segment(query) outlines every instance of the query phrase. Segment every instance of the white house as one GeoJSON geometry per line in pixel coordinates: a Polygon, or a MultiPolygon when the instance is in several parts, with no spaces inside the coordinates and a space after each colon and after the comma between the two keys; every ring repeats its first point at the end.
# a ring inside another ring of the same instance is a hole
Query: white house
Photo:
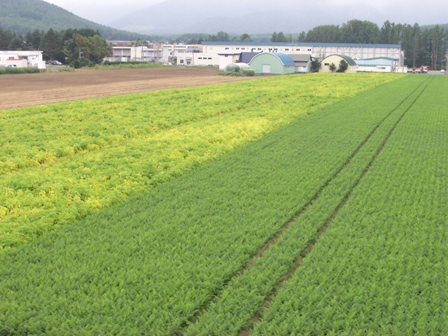
{"type": "Polygon", "coordinates": [[[46,69],[45,61],[43,59],[42,51],[0,51],[0,67],[13,67],[20,68],[31,67],[41,69],[46,69]]]}
{"type": "Polygon", "coordinates": [[[188,54],[195,53],[199,53],[203,51],[201,45],[194,45],[174,44],[164,44],[163,47],[163,54],[162,58],[164,63],[173,63],[171,64],[180,63],[175,59],[179,58],[186,60],[186,56],[183,54],[190,53],[188,54]]]}
{"type": "Polygon", "coordinates": [[[113,54],[110,56],[104,58],[104,61],[115,62],[129,62],[133,61],[144,62],[163,62],[163,46],[154,46],[150,47],[142,46],[112,46],[113,54]]]}

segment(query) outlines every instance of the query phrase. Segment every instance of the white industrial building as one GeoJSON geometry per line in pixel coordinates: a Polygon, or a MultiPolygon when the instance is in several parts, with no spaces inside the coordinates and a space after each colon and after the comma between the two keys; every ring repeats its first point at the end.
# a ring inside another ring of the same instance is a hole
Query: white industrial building
{"type": "Polygon", "coordinates": [[[114,46],[112,48],[113,52],[111,56],[106,57],[103,61],[116,62],[129,62],[133,61],[142,62],[152,62],[178,64],[193,65],[195,59],[205,60],[204,65],[209,65],[208,58],[202,58],[205,56],[193,57],[192,54],[202,53],[202,48],[198,45],[166,44],[164,45],[136,46],[138,47],[128,45],[114,46]],[[179,62],[178,59],[183,60],[183,62],[179,62]]]}
{"type": "Polygon", "coordinates": [[[210,54],[204,53],[195,52],[191,53],[178,53],[176,57],[176,65],[202,66],[217,66],[219,63],[219,56],[215,54],[210,54]]]}
{"type": "Polygon", "coordinates": [[[0,51],[0,67],[5,67],[24,68],[29,67],[41,69],[41,70],[46,69],[45,61],[43,61],[42,51],[0,51]]]}
{"type": "Polygon", "coordinates": [[[360,72],[400,72],[407,73],[407,67],[399,66],[399,59],[390,57],[374,57],[376,58],[360,59],[355,61],[357,65],[357,71],[360,72]]]}
{"type": "Polygon", "coordinates": [[[404,52],[399,44],[362,44],[340,43],[304,43],[300,42],[292,43],[266,42],[216,42],[202,41],[203,53],[214,54],[219,54],[239,52],[274,52],[283,53],[291,55],[298,54],[308,54],[314,58],[323,59],[328,56],[333,54],[346,55],[354,60],[383,57],[398,59],[397,66],[403,67],[404,61],[404,52]]]}
{"type": "Polygon", "coordinates": [[[168,44],[162,45],[151,45],[147,47],[113,46],[113,55],[104,59],[112,62],[117,61],[125,61],[157,62],[168,64],[190,66],[219,66],[219,70],[224,70],[227,65],[238,62],[249,63],[241,59],[243,55],[247,55],[259,53],[284,53],[297,60],[297,65],[304,58],[299,72],[309,72],[311,58],[322,60],[331,55],[345,55],[357,62],[357,71],[372,72],[406,72],[404,65],[404,52],[399,44],[363,44],[341,43],[304,43],[300,42],[292,43],[266,42],[219,42],[203,41],[201,45],[168,44]]]}
{"type": "Polygon", "coordinates": [[[112,48],[113,52],[112,55],[105,58],[104,61],[115,62],[130,62],[134,61],[141,62],[163,62],[163,47],[161,46],[148,47],[144,46],[136,46],[138,47],[130,46],[113,46],[112,48]]]}

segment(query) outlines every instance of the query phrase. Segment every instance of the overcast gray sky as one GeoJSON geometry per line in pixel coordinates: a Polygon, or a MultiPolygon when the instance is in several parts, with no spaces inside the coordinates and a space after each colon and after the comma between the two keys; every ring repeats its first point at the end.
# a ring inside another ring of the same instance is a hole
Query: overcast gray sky
{"type": "Polygon", "coordinates": [[[88,20],[103,24],[107,24],[122,16],[143,8],[151,7],[150,6],[164,1],[166,0],[74,0],[43,0],[45,1],[54,4],[88,20]]]}
{"type": "MultiPolygon", "coordinates": [[[[341,24],[351,19],[370,20],[380,25],[387,20],[398,23],[407,23],[412,24],[417,22],[421,25],[425,24],[448,23],[448,0],[427,0],[423,1],[411,0],[379,0],[369,1],[349,0],[315,0],[311,1],[299,0],[284,0],[277,2],[270,0],[227,0],[223,3],[235,6],[235,13],[243,5],[252,5],[255,11],[267,7],[281,5],[282,7],[289,6],[296,8],[298,13],[303,6],[315,6],[321,10],[316,13],[316,22],[315,26],[323,24],[341,24]],[[330,12],[342,13],[340,22],[329,22],[325,20],[326,16],[322,8],[330,12]]],[[[84,18],[106,25],[125,15],[133,12],[167,0],[51,0],[45,0],[84,18]]],[[[193,12],[197,8],[203,8],[215,4],[210,0],[187,0],[193,12]]],[[[183,2],[186,0],[168,0],[174,4],[179,1],[183,2]]]]}

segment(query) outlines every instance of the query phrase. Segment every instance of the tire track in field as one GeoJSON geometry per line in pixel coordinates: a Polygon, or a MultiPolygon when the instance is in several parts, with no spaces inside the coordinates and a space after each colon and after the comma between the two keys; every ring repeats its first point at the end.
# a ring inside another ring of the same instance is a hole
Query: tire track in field
{"type": "MultiPolygon", "coordinates": [[[[352,159],[356,156],[384,122],[429,80],[420,84],[409,94],[401,101],[384,117],[378,122],[367,136],[353,152],[349,157],[329,179],[325,181],[323,185],[297,213],[294,217],[287,222],[253,255],[249,259],[241,268],[224,280],[223,285],[212,294],[211,299],[203,304],[193,316],[180,326],[178,335],[182,335],[189,325],[194,325],[203,314],[206,313],[210,305],[218,300],[221,294],[232,279],[239,277],[249,270],[254,263],[256,259],[261,258],[266,250],[271,246],[275,244],[280,236],[302,215],[313,205],[323,192],[329,185],[350,163],[352,159]]],[[[302,260],[311,250],[317,238],[324,232],[322,227],[312,240],[310,244],[301,252],[299,259],[293,264],[284,279],[282,279],[279,285],[286,281],[300,264],[302,260]]],[[[374,159],[373,159],[361,176],[364,176],[374,159]]],[[[271,299],[272,293],[265,302],[271,302],[275,295],[271,299]]],[[[261,315],[257,312],[254,321],[259,319],[261,315]]],[[[380,148],[382,148],[392,132],[392,130],[386,140],[381,144],[380,148]]],[[[336,215],[342,205],[340,204],[333,215],[336,215]]],[[[360,178],[352,188],[349,193],[359,183],[360,178]]],[[[403,117],[406,112],[411,108],[409,106],[399,120],[403,117]]],[[[420,93],[411,106],[412,106],[421,94],[420,93]]],[[[329,224],[325,223],[324,225],[325,229],[329,224]]],[[[242,335],[248,335],[243,330],[242,335]]],[[[392,127],[395,128],[398,122],[392,127]]],[[[374,155],[375,158],[379,152],[374,155]]]]}
{"type": "MultiPolygon", "coordinates": [[[[425,91],[427,87],[434,78],[432,77],[421,84],[403,101],[390,113],[380,123],[369,136],[368,138],[370,138],[379,126],[400,106],[415,92],[422,86],[426,84],[423,89],[395,122],[375,153],[359,177],[352,186],[338,205],[335,210],[311,240],[307,247],[301,251],[300,255],[292,265],[284,277],[283,277],[274,290],[267,298],[263,304],[261,309],[257,312],[251,320],[250,326],[240,332],[240,336],[245,336],[249,335],[253,329],[254,324],[260,320],[264,312],[271,304],[284,284],[295,272],[301,265],[303,261],[312,250],[320,237],[324,234],[337,215],[344,206],[350,197],[353,191],[361,182],[381,152],[396,128],[405,116],[425,91]]],[[[362,145],[357,152],[360,150],[367,141],[364,141],[362,145]]],[[[348,166],[350,159],[344,166],[348,166]]],[[[295,218],[291,221],[294,221],[298,218],[295,218]]],[[[351,157],[352,159],[356,154],[351,157]]]]}

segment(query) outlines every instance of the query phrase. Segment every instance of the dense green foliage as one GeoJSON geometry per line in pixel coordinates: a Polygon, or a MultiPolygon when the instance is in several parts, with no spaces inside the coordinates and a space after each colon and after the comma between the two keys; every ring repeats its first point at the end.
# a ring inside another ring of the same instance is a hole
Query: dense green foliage
{"type": "Polygon", "coordinates": [[[83,19],[64,9],[45,1],[37,0],[2,0],[0,8],[0,29],[9,30],[21,35],[35,30],[42,31],[48,31],[50,28],[57,31],[71,29],[89,29],[98,30],[106,39],[125,39],[130,40],[138,38],[148,39],[149,36],[118,30],[83,19]]]}
{"type": "Polygon", "coordinates": [[[143,62],[109,62],[107,63],[105,62],[101,64],[94,65],[94,69],[104,70],[117,69],[133,69],[154,68],[159,68],[163,67],[163,63],[143,62]]]}
{"type": "Polygon", "coordinates": [[[239,83],[128,95],[30,108],[2,111],[0,115],[0,171],[3,175],[0,184],[0,250],[31,241],[44,232],[83,217],[89,213],[126,199],[130,196],[166,181],[204,162],[208,162],[236,148],[296,119],[383,83],[399,78],[395,75],[360,74],[355,77],[318,74],[305,77],[294,76],[271,78],[239,83]]]}
{"type": "Polygon", "coordinates": [[[9,74],[15,74],[34,73],[38,73],[42,71],[36,68],[0,68],[0,75],[9,74]]]}
{"type": "Polygon", "coordinates": [[[43,51],[43,57],[47,60],[58,60],[63,63],[73,64],[76,60],[79,66],[92,66],[101,62],[103,58],[111,53],[111,48],[105,39],[101,37],[99,32],[92,29],[69,29],[61,31],[57,31],[50,29],[46,32],[37,30],[27,33],[25,37],[17,35],[10,31],[2,31],[0,28],[0,49],[7,50],[19,50],[23,49],[30,50],[39,50],[43,51]]]}
{"type": "Polygon", "coordinates": [[[256,325],[255,335],[323,334],[348,335],[443,335],[448,333],[446,318],[448,311],[447,263],[448,183],[448,157],[445,152],[448,138],[448,112],[445,95],[448,85],[445,77],[435,77],[425,91],[406,112],[366,174],[357,186],[297,272],[285,285],[263,316],[261,323],[256,325]]]}

